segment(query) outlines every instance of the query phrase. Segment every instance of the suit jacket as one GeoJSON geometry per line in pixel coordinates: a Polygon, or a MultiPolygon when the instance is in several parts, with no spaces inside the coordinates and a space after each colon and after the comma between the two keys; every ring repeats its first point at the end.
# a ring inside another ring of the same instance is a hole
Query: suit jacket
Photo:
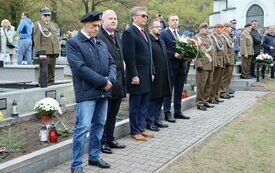
{"type": "Polygon", "coordinates": [[[132,25],[126,30],[125,30],[122,36],[122,46],[124,58],[126,65],[126,81],[127,91],[128,93],[137,95],[142,94],[148,93],[151,91],[152,79],[152,75],[154,74],[154,70],[152,61],[151,42],[149,38],[147,33],[145,33],[148,41],[146,41],[141,32],[136,26],[132,25]],[[132,85],[131,82],[132,81],[132,77],[136,77],[134,76],[138,76],[140,81],[139,85],[132,85]]]}
{"type": "Polygon", "coordinates": [[[250,33],[253,39],[253,44],[254,54],[257,55],[260,53],[261,45],[262,41],[262,37],[258,30],[253,28],[251,29],[251,33],[250,33]]]}
{"type": "Polygon", "coordinates": [[[177,59],[174,57],[175,53],[175,44],[176,40],[174,36],[174,35],[168,27],[167,30],[166,28],[163,32],[162,30],[160,37],[164,42],[166,46],[168,58],[171,59],[177,59]]]}
{"type": "Polygon", "coordinates": [[[166,48],[164,43],[163,40],[159,39],[155,39],[150,33],[150,37],[152,44],[152,49],[153,59],[155,71],[155,77],[152,85],[151,98],[154,99],[160,98],[167,97],[171,95],[171,87],[169,74],[169,70],[167,56],[166,48]]]}
{"type": "Polygon", "coordinates": [[[113,87],[112,90],[112,98],[121,98],[126,97],[126,93],[125,76],[124,67],[123,56],[121,40],[118,33],[116,32],[114,33],[115,37],[116,43],[114,43],[110,35],[102,28],[98,31],[97,37],[100,39],[107,45],[108,49],[116,64],[116,82],[113,87]]]}

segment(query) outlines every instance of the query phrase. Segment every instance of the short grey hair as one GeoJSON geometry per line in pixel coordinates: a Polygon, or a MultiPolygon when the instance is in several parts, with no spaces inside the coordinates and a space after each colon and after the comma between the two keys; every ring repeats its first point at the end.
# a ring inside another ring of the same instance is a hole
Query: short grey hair
{"type": "Polygon", "coordinates": [[[130,12],[131,19],[134,17],[132,16],[138,15],[136,14],[140,11],[144,11],[147,12],[147,10],[148,12],[147,7],[137,6],[135,7],[133,7],[130,12]]]}

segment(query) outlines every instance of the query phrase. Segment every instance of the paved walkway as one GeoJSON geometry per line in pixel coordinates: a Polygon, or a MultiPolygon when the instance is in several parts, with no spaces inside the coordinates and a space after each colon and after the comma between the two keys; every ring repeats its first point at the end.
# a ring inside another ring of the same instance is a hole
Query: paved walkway
{"type": "MultiPolygon", "coordinates": [[[[193,108],[184,111],[184,114],[191,116],[191,120],[179,120],[174,124],[169,124],[169,129],[163,129],[159,132],[155,133],[156,137],[145,142],[137,142],[133,140],[128,136],[121,139],[119,141],[126,144],[127,148],[123,150],[113,150],[114,154],[110,155],[102,154],[103,159],[110,163],[113,166],[109,169],[101,169],[87,165],[87,155],[85,155],[84,170],[87,173],[92,173],[96,172],[103,173],[147,173],[154,172],[158,170],[181,153],[193,146],[197,142],[206,136],[214,132],[218,128],[225,125],[228,122],[232,120],[246,110],[256,102],[257,97],[264,95],[264,92],[251,92],[243,91],[241,92],[236,92],[235,98],[228,100],[221,104],[217,105],[214,109],[210,109],[205,112],[199,111],[193,108]]],[[[44,173],[66,173],[70,172],[70,162],[67,162],[54,168],[46,171],[44,173]]]]}

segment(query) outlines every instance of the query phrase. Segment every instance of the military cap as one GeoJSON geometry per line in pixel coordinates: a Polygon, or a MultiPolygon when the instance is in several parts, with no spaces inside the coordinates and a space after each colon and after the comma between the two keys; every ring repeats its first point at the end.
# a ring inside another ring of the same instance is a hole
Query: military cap
{"type": "Polygon", "coordinates": [[[208,24],[204,22],[199,25],[199,29],[203,28],[208,27],[208,24]]]}
{"type": "Polygon", "coordinates": [[[236,24],[237,23],[236,19],[234,19],[229,22],[232,24],[236,24]]]}
{"type": "Polygon", "coordinates": [[[41,8],[40,11],[41,14],[44,15],[46,14],[51,15],[51,10],[49,8],[45,7],[43,8],[41,8]]]}
{"type": "Polygon", "coordinates": [[[85,15],[81,18],[81,21],[82,23],[96,21],[101,20],[102,16],[102,13],[97,12],[93,11],[91,12],[90,12],[85,15]]]}
{"type": "Polygon", "coordinates": [[[214,28],[223,28],[224,26],[225,25],[219,23],[215,25],[214,28]]]}
{"type": "Polygon", "coordinates": [[[246,28],[252,26],[250,25],[252,24],[248,23],[243,27],[246,28]]]}
{"type": "Polygon", "coordinates": [[[225,22],[224,27],[231,27],[231,24],[230,23],[226,23],[225,22]]]}

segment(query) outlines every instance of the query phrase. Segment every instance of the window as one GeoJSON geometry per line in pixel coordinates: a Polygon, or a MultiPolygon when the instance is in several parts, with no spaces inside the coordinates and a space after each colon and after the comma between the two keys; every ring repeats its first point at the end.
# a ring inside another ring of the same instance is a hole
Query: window
{"type": "Polygon", "coordinates": [[[255,18],[258,22],[258,27],[261,28],[264,26],[264,12],[263,10],[259,5],[255,4],[251,6],[248,10],[246,16],[246,23],[250,23],[252,19],[253,21],[255,18]]]}

